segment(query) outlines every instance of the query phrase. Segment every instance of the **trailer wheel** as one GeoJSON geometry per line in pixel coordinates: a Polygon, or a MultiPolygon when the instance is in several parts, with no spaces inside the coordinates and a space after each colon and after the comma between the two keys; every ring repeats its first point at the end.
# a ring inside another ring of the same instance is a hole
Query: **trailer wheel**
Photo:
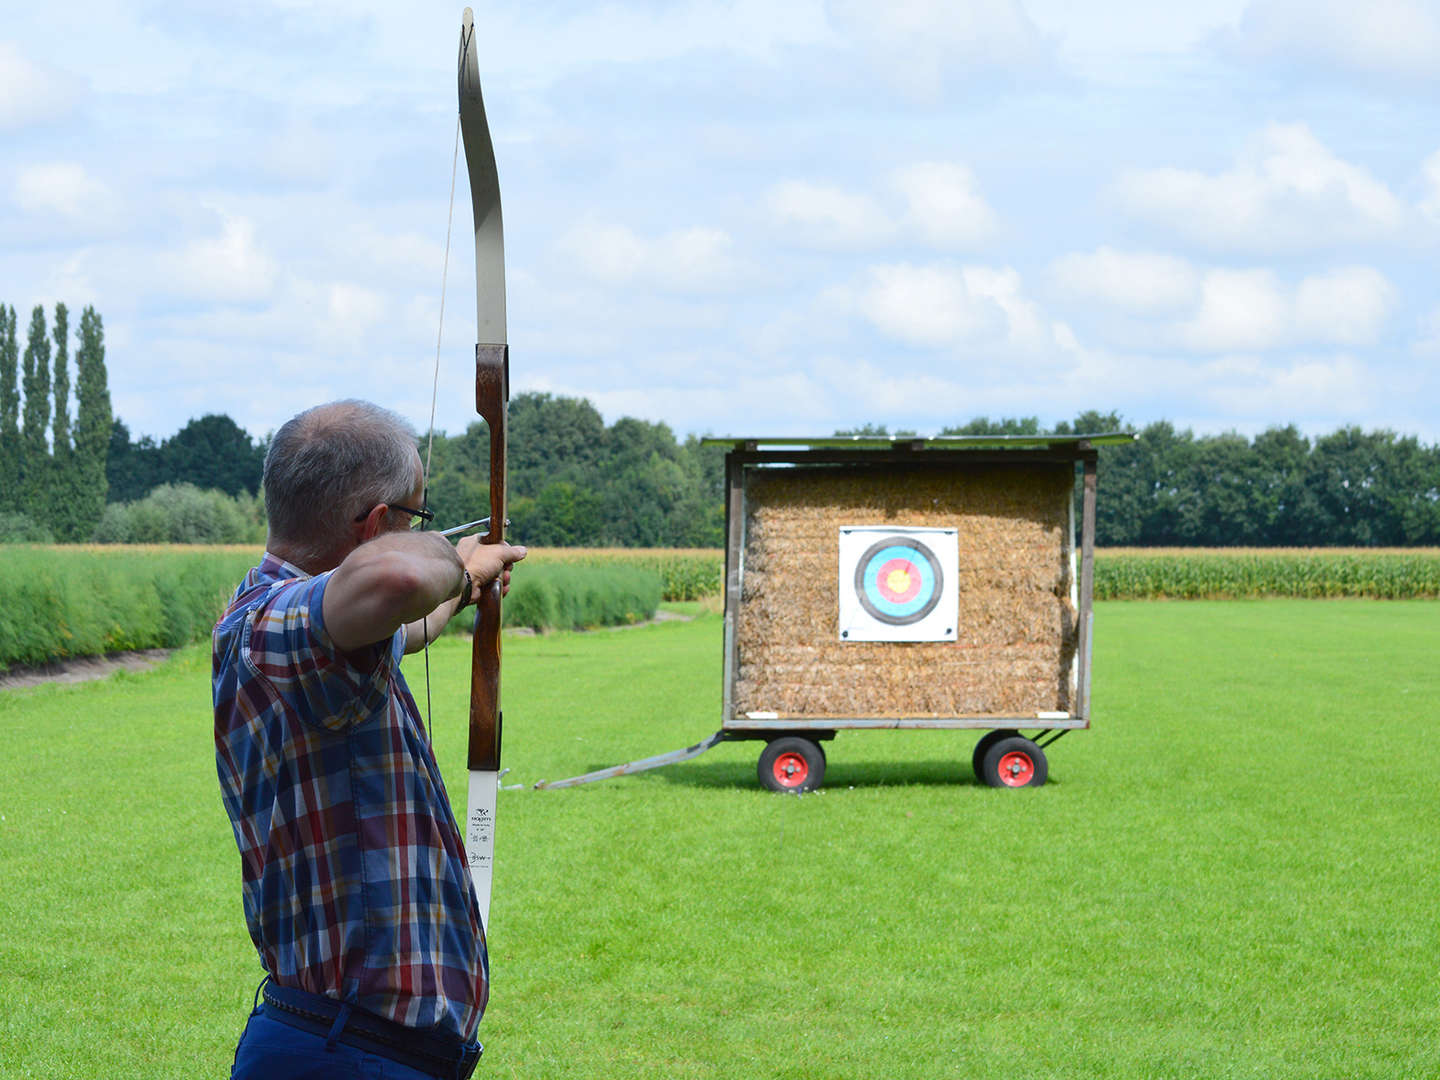
{"type": "Polygon", "coordinates": [[[983,781],[983,765],[985,754],[994,743],[1000,739],[1018,735],[1017,731],[1001,729],[988,731],[977,743],[972,753],[972,770],[977,780],[983,781]]]}
{"type": "Polygon", "coordinates": [[[805,738],[791,736],[779,738],[769,742],[759,758],[757,769],[760,784],[771,791],[802,794],[817,789],[823,780],[826,764],[825,753],[818,743],[805,738]]]}
{"type": "Polygon", "coordinates": [[[981,776],[986,784],[993,787],[1037,787],[1044,784],[1048,776],[1048,763],[1042,750],[1032,741],[1016,734],[1009,734],[993,742],[987,750],[982,761],[981,776]]]}

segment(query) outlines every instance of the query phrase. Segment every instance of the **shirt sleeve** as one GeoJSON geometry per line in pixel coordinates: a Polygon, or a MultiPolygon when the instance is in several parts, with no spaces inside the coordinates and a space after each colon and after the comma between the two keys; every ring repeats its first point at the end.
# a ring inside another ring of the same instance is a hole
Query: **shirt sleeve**
{"type": "Polygon", "coordinates": [[[360,667],[334,645],[323,620],[323,596],[332,572],[280,585],[249,614],[240,652],[246,662],[305,723],[331,731],[341,731],[356,726],[385,713],[389,685],[403,651],[403,632],[372,647],[373,667],[360,667]]]}

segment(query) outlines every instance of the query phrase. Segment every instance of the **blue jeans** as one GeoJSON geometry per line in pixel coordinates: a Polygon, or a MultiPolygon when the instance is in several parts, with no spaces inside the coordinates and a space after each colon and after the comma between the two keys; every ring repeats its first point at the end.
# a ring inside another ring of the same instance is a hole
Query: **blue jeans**
{"type": "Polygon", "coordinates": [[[258,1007],[251,1014],[236,1050],[232,1080],[435,1080],[431,1075],[383,1057],[337,1042],[327,1044],[327,1037],[298,1029],[272,1019],[258,1007]]]}

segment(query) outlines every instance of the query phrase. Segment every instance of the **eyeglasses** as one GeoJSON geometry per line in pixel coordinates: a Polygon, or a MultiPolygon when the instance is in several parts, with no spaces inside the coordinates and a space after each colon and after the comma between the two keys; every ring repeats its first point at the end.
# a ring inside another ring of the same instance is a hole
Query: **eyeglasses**
{"type": "MultiPolygon", "coordinates": [[[[434,512],[427,508],[417,509],[394,503],[386,503],[388,509],[405,513],[411,515],[410,529],[415,530],[434,519],[434,512]]],[[[368,516],[369,510],[356,516],[353,520],[357,522],[363,521],[368,516]]]]}

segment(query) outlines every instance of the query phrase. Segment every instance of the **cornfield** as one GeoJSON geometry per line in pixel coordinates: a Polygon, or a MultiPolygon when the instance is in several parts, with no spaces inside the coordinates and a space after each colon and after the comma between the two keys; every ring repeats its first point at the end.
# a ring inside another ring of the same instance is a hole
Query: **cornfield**
{"type": "Polygon", "coordinates": [[[1094,598],[1099,599],[1176,599],[1276,597],[1315,598],[1358,597],[1396,599],[1440,597],[1440,549],[1112,549],[1096,552],[1094,598]]]}

